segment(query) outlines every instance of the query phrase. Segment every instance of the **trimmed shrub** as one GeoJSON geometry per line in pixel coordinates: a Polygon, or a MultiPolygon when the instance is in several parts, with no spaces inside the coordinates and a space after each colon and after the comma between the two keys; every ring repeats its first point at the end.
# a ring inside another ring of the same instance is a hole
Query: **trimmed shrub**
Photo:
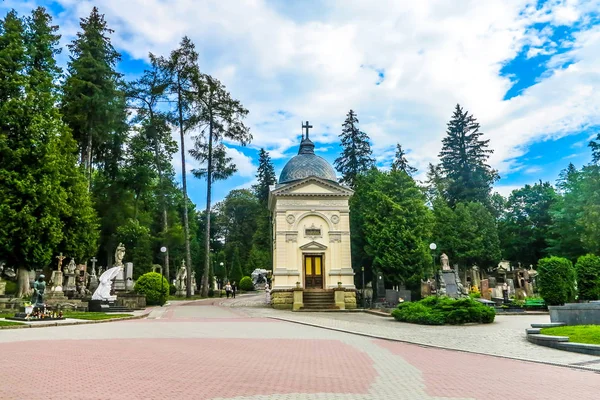
{"type": "Polygon", "coordinates": [[[145,295],[147,304],[150,305],[159,305],[167,299],[170,286],[167,280],[160,274],[156,272],[149,272],[139,277],[135,284],[134,289],[136,293],[145,295]]]}
{"type": "Polygon", "coordinates": [[[493,323],[495,316],[495,310],[491,307],[486,306],[479,302],[470,298],[453,299],[445,297],[430,296],[420,301],[404,303],[400,304],[397,309],[392,311],[392,316],[399,321],[419,324],[432,325],[475,323],[493,323]]]}
{"type": "Polygon", "coordinates": [[[600,257],[592,254],[590,254],[579,257],[575,266],[577,279],[578,297],[579,300],[600,300],[600,257]]]}
{"type": "Polygon", "coordinates": [[[245,276],[240,280],[239,285],[240,290],[246,291],[250,291],[254,290],[254,285],[252,280],[249,276],[245,276]]]}
{"type": "Polygon", "coordinates": [[[576,292],[575,290],[576,276],[575,269],[570,261],[565,258],[552,256],[538,260],[538,283],[539,293],[547,305],[561,305],[574,300],[576,292]]]}

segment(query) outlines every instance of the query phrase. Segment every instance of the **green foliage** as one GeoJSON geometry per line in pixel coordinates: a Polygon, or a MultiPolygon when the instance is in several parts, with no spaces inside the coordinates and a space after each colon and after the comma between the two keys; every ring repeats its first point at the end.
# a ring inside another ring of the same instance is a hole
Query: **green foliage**
{"type": "Polygon", "coordinates": [[[357,267],[365,265],[382,271],[386,281],[394,285],[405,284],[411,290],[419,289],[422,276],[431,271],[431,258],[428,247],[433,221],[431,213],[424,204],[424,197],[412,178],[402,171],[382,172],[374,169],[363,175],[358,175],[355,186],[355,194],[350,200],[352,232],[353,265],[357,267]]]}
{"type": "Polygon", "coordinates": [[[232,259],[231,264],[231,269],[229,275],[229,280],[233,285],[233,282],[237,282],[238,284],[243,277],[243,273],[241,265],[240,254],[239,249],[236,247],[233,251],[232,259]]]}
{"type": "Polygon", "coordinates": [[[406,154],[399,142],[396,146],[395,160],[392,162],[391,169],[393,171],[400,171],[404,172],[410,176],[411,176],[417,172],[417,169],[411,166],[406,158],[406,154]]]}
{"type": "Polygon", "coordinates": [[[170,285],[166,279],[161,274],[154,272],[149,272],[139,277],[135,284],[134,289],[135,292],[146,296],[146,301],[148,305],[161,305],[168,297],[170,285]]]}
{"type": "Polygon", "coordinates": [[[254,289],[254,285],[250,276],[244,276],[239,282],[239,286],[240,290],[247,291],[253,291],[254,289]]]}
{"type": "Polygon", "coordinates": [[[548,305],[561,305],[567,302],[573,301],[575,297],[575,290],[576,272],[571,262],[565,258],[552,256],[539,260],[537,269],[538,273],[538,286],[540,295],[548,305]]]}
{"type": "Polygon", "coordinates": [[[123,243],[128,250],[126,254],[126,262],[132,261],[134,265],[134,279],[152,269],[152,260],[151,237],[149,228],[140,224],[139,220],[129,219],[124,224],[117,228],[116,233],[118,241],[123,243]]]}
{"type": "Polygon", "coordinates": [[[342,133],[339,136],[341,140],[342,154],[334,162],[335,167],[342,175],[341,183],[345,184],[352,188],[355,188],[355,182],[359,174],[363,173],[374,167],[375,161],[371,156],[372,152],[370,146],[368,134],[359,130],[357,117],[354,111],[350,110],[343,125],[342,133]]]}
{"type": "Polygon", "coordinates": [[[470,298],[453,299],[445,297],[430,296],[418,302],[409,302],[400,304],[397,309],[392,311],[392,316],[398,321],[429,325],[440,325],[449,324],[456,325],[468,323],[493,323],[495,316],[495,310],[477,301],[470,298]]]}
{"type": "Polygon", "coordinates": [[[169,294],[170,296],[174,296],[176,294],[177,290],[176,286],[174,284],[170,284],[169,287],[169,294]]]}
{"type": "Polygon", "coordinates": [[[453,210],[441,199],[437,199],[434,203],[434,212],[436,223],[433,238],[438,247],[437,252],[447,254],[452,263],[456,263],[464,267],[469,267],[475,264],[483,268],[487,268],[496,264],[500,259],[500,244],[495,219],[488,209],[480,203],[458,203],[453,210]]]}
{"type": "Polygon", "coordinates": [[[550,211],[557,199],[556,191],[548,182],[544,183],[540,182],[532,185],[526,185],[522,188],[513,191],[509,197],[504,215],[499,224],[499,228],[503,251],[503,257],[507,259],[520,262],[525,265],[532,265],[545,256],[548,245],[547,240],[552,223],[550,211]]]}
{"type": "Polygon", "coordinates": [[[277,181],[274,168],[269,153],[262,147],[259,152],[259,157],[256,177],[258,183],[252,187],[259,202],[266,208],[268,201],[270,186],[275,184],[277,181]]]}
{"type": "Polygon", "coordinates": [[[10,281],[6,281],[5,294],[8,295],[16,295],[18,290],[18,286],[16,282],[10,281]]]}
{"type": "Polygon", "coordinates": [[[488,149],[489,140],[481,140],[483,133],[479,131],[479,125],[475,118],[457,104],[451,120],[448,124],[447,135],[443,140],[443,146],[440,154],[443,176],[447,181],[447,185],[443,194],[452,208],[460,202],[479,202],[485,205],[489,205],[489,198],[492,184],[500,178],[497,173],[486,163],[494,150],[488,149]]]}
{"type": "Polygon", "coordinates": [[[590,254],[579,257],[575,266],[577,277],[578,299],[581,300],[600,300],[600,257],[592,254],[590,254]]]}

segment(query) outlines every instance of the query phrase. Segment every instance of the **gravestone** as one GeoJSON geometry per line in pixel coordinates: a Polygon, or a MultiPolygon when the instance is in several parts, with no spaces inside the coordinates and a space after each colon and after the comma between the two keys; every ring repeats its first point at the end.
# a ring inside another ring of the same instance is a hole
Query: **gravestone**
{"type": "Polygon", "coordinates": [[[488,278],[488,284],[490,288],[495,288],[497,286],[497,282],[496,277],[491,276],[489,277],[488,278]]]}
{"type": "Polygon", "coordinates": [[[488,279],[484,279],[480,281],[481,283],[481,294],[483,298],[487,300],[491,300],[491,294],[489,290],[489,283],[488,279]]]}
{"type": "Polygon", "coordinates": [[[515,293],[515,287],[514,280],[512,278],[508,278],[507,281],[507,283],[509,287],[509,294],[511,294],[515,293]]]}
{"type": "Polygon", "coordinates": [[[446,295],[450,297],[457,297],[458,293],[458,288],[454,271],[450,270],[451,271],[443,271],[442,273],[442,277],[443,281],[446,291],[446,295]]]}
{"type": "Polygon", "coordinates": [[[424,298],[431,295],[431,285],[429,281],[421,281],[421,297],[424,298]]]}

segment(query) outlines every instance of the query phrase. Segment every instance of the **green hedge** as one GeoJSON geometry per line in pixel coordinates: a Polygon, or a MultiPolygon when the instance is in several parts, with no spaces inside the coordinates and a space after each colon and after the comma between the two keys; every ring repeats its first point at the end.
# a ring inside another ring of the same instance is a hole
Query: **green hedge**
{"type": "Polygon", "coordinates": [[[450,324],[455,325],[467,323],[493,323],[495,316],[495,309],[470,298],[453,299],[446,297],[430,296],[418,302],[409,302],[400,304],[397,309],[392,311],[392,315],[397,321],[428,325],[439,325],[450,324]]]}
{"type": "Polygon", "coordinates": [[[552,256],[539,260],[538,265],[538,289],[541,296],[547,305],[561,305],[574,300],[576,292],[575,289],[576,273],[571,261],[565,258],[552,256]]]}
{"type": "Polygon", "coordinates": [[[16,295],[18,291],[18,286],[16,282],[10,281],[6,281],[5,294],[8,295],[16,295]]]}
{"type": "Polygon", "coordinates": [[[245,276],[240,280],[239,285],[240,290],[246,291],[250,291],[254,290],[254,285],[252,280],[249,276],[245,276]]]}
{"type": "Polygon", "coordinates": [[[169,292],[169,288],[170,286],[167,280],[160,274],[156,272],[149,272],[139,277],[135,284],[134,289],[135,292],[146,296],[146,301],[148,305],[160,305],[167,299],[169,292]],[[161,294],[161,288],[162,290],[162,297],[161,294]],[[160,283],[162,278],[162,284],[160,283]]]}
{"type": "Polygon", "coordinates": [[[578,258],[575,268],[577,277],[578,299],[581,300],[600,300],[600,257],[592,254],[588,254],[578,258]]]}

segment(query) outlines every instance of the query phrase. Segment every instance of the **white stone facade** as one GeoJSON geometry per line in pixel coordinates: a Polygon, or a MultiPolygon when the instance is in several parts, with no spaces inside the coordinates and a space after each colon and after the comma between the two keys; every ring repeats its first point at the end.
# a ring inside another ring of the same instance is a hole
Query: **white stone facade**
{"type": "Polygon", "coordinates": [[[297,287],[297,282],[304,289],[331,289],[337,287],[340,281],[345,288],[354,289],[354,274],[351,263],[350,223],[348,198],[353,194],[352,190],[332,181],[311,176],[297,181],[277,185],[272,188],[269,200],[269,205],[272,215],[273,239],[273,289],[288,289],[297,287]]]}

